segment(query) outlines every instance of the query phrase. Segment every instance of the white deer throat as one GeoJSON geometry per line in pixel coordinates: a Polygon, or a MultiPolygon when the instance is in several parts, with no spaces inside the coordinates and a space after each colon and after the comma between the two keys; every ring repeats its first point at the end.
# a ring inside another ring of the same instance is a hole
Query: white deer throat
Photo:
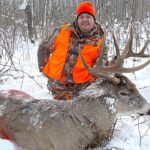
{"type": "Polygon", "coordinates": [[[104,89],[100,88],[102,89],[98,89],[97,87],[91,87],[93,88],[88,88],[80,92],[80,96],[87,96],[96,98],[104,95],[105,93],[104,89]]]}

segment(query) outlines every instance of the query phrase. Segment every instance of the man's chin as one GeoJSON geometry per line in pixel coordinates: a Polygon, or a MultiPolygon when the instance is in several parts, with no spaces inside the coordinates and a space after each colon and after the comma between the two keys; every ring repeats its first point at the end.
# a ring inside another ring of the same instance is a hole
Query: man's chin
{"type": "Polygon", "coordinates": [[[81,30],[83,33],[87,33],[91,31],[92,30],[87,29],[83,29],[81,30]]]}

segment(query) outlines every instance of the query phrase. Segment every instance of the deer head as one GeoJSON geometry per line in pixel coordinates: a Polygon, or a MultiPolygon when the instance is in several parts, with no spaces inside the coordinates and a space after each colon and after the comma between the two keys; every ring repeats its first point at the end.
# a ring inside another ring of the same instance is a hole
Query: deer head
{"type": "Polygon", "coordinates": [[[116,52],[117,56],[115,63],[116,64],[114,64],[110,66],[104,66],[102,63],[103,56],[104,52],[104,42],[105,38],[103,39],[102,46],[100,50],[101,51],[96,65],[92,68],[89,67],[84,60],[83,56],[82,55],[80,50],[80,58],[83,64],[90,74],[97,77],[105,78],[109,80],[110,80],[116,84],[118,84],[120,81],[120,79],[113,75],[116,73],[129,73],[137,71],[143,68],[149,64],[150,62],[150,60],[149,60],[141,65],[135,67],[129,68],[123,67],[124,61],[124,59],[131,57],[135,57],[148,58],[150,57],[150,54],[145,54],[145,50],[147,46],[150,41],[147,41],[143,47],[140,51],[139,53],[135,53],[132,49],[133,37],[132,29],[131,27],[130,32],[129,39],[127,40],[124,51],[120,55],[120,50],[116,39],[113,33],[112,35],[116,52]]]}

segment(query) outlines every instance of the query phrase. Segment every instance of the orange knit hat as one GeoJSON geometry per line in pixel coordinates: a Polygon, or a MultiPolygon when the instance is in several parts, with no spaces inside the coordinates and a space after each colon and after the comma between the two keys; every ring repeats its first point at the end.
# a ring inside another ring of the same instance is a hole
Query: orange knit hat
{"type": "Polygon", "coordinates": [[[94,18],[96,17],[96,13],[95,9],[91,3],[89,2],[83,2],[85,3],[81,3],[77,8],[76,13],[77,19],[81,13],[87,13],[91,14],[94,18]]]}

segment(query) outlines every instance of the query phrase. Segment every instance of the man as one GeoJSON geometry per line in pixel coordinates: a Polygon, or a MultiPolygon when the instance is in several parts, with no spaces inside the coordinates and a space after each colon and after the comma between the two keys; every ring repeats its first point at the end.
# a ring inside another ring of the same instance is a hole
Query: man
{"type": "Polygon", "coordinates": [[[87,64],[91,67],[94,65],[99,55],[100,50],[102,42],[103,32],[100,26],[96,22],[96,12],[93,6],[90,2],[84,2],[79,5],[76,11],[76,17],[75,21],[71,24],[67,24],[60,28],[55,30],[53,34],[47,39],[40,44],[38,51],[38,63],[40,69],[48,79],[48,88],[52,93],[55,99],[65,100],[69,100],[74,96],[78,95],[79,91],[85,88],[93,82],[96,78],[90,75],[80,60],[79,52],[80,50],[87,64]]]}

